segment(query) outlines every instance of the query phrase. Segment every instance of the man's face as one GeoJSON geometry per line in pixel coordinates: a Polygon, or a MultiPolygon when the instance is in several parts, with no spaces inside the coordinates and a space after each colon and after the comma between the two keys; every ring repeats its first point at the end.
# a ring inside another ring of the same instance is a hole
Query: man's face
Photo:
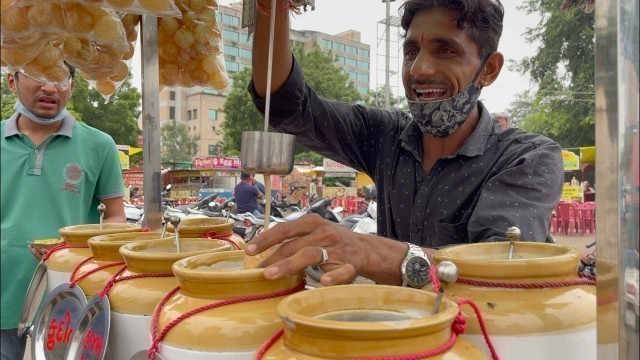
{"type": "Polygon", "coordinates": [[[481,62],[476,44],[462,30],[457,28],[456,23],[457,12],[441,8],[436,8],[431,10],[425,10],[416,14],[412,21],[403,44],[403,66],[402,75],[407,99],[413,101],[435,101],[449,98],[464,90],[470,83],[478,69],[481,62]]]}
{"type": "Polygon", "coordinates": [[[53,83],[45,83],[28,77],[26,74],[18,72],[13,74],[7,74],[7,80],[10,91],[16,93],[24,106],[33,113],[38,116],[47,119],[52,118],[61,112],[65,107],[75,88],[75,83],[72,79],[67,86],[54,85],[53,83]]]}

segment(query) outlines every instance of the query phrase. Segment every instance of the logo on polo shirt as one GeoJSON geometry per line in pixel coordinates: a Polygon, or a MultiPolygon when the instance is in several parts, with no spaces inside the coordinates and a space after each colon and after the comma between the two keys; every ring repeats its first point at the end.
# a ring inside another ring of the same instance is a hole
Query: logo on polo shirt
{"type": "Polygon", "coordinates": [[[84,168],[80,164],[76,163],[68,163],[64,168],[63,172],[63,176],[65,183],[61,190],[69,191],[75,193],[79,193],[78,185],[81,181],[83,177],[84,172],[84,168]]]}

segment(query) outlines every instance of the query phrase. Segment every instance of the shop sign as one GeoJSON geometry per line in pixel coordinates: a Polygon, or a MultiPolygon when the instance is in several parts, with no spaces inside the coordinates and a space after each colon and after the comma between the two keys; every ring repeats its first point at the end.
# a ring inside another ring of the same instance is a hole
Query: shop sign
{"type": "Polygon", "coordinates": [[[324,176],[327,177],[349,178],[354,178],[356,177],[356,173],[354,172],[325,172],[324,176]]]}
{"type": "Polygon", "coordinates": [[[241,162],[239,158],[231,157],[207,157],[205,158],[194,158],[194,167],[197,169],[241,169],[241,162]]]}
{"type": "Polygon", "coordinates": [[[225,176],[229,177],[236,176],[240,176],[240,172],[238,171],[227,171],[221,170],[219,171],[215,171],[215,175],[218,176],[225,176]]]}
{"type": "Polygon", "coordinates": [[[566,201],[572,201],[578,199],[582,199],[582,189],[580,186],[564,185],[562,191],[561,200],[566,201]]]}
{"type": "Polygon", "coordinates": [[[564,171],[570,171],[579,170],[580,168],[580,160],[579,155],[571,151],[566,150],[562,150],[562,154],[564,167],[564,171]]]}
{"type": "Polygon", "coordinates": [[[323,168],[325,172],[355,172],[357,171],[349,167],[338,162],[334,161],[330,159],[324,158],[323,161],[323,168]]]}

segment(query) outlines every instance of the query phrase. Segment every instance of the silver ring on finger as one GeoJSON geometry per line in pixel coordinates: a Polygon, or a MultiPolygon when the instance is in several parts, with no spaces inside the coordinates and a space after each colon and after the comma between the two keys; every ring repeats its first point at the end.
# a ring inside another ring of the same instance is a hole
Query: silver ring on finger
{"type": "Polygon", "coordinates": [[[322,265],[328,263],[329,257],[327,250],[321,247],[320,248],[320,249],[322,253],[322,259],[320,263],[322,265]]]}

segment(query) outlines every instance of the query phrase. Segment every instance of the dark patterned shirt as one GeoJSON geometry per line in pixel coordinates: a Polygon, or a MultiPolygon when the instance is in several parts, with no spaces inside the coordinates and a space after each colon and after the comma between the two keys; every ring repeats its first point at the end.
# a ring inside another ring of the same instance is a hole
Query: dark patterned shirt
{"type": "MultiPolygon", "coordinates": [[[[300,66],[295,59],[292,73],[281,89],[272,95],[270,124],[279,131],[296,135],[298,143],[324,156],[366,173],[374,180],[378,190],[378,234],[427,247],[434,247],[487,240],[505,240],[505,230],[512,225],[520,228],[523,241],[545,241],[551,213],[561,195],[563,176],[561,148],[550,139],[514,128],[504,129],[480,102],[480,119],[474,131],[455,154],[438,160],[426,176],[422,170],[423,138],[422,133],[409,114],[397,109],[391,111],[327,100],[320,97],[304,82],[300,66]]],[[[258,109],[264,113],[264,100],[259,99],[251,82],[249,90],[258,109]]]]}

